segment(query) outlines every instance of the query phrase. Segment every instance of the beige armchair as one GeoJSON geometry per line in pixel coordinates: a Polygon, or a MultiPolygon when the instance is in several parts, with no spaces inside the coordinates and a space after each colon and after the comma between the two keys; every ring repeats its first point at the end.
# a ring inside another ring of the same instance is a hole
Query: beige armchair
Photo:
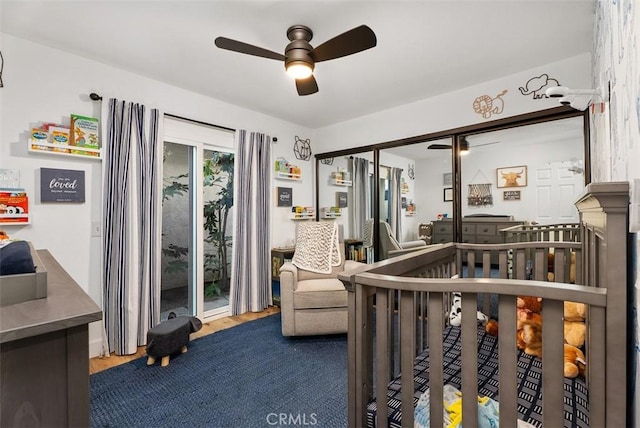
{"type": "MultiPolygon", "coordinates": [[[[417,240],[413,241],[399,242],[394,235],[389,224],[384,221],[380,221],[379,231],[380,245],[380,255],[379,259],[382,260],[395,256],[421,249],[427,248],[427,243],[423,240],[417,240]]],[[[365,224],[365,237],[371,237],[373,234],[372,230],[373,226],[373,220],[368,220],[365,224]]]]}
{"type": "Polygon", "coordinates": [[[348,315],[347,292],[342,282],[336,278],[339,273],[356,268],[364,264],[344,259],[344,243],[340,236],[339,243],[339,248],[342,254],[340,265],[332,267],[331,273],[317,273],[299,268],[291,262],[284,263],[280,270],[281,314],[282,332],[283,336],[297,336],[347,333],[348,315]]]}

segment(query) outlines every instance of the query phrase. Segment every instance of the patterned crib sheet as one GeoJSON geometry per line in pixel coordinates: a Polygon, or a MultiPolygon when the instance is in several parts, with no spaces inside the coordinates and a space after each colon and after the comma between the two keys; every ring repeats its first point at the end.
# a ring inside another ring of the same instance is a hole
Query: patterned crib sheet
{"type": "MultiPolygon", "coordinates": [[[[518,387],[518,418],[536,427],[542,427],[542,361],[519,350],[517,367],[518,387]]],[[[478,330],[478,394],[499,401],[497,337],[488,335],[481,326],[478,330]]],[[[578,377],[574,379],[564,378],[565,428],[589,428],[588,403],[588,391],[584,379],[578,377]]],[[[448,326],[443,332],[444,346],[444,383],[458,389],[461,389],[461,327],[448,326]]],[[[421,396],[428,389],[429,373],[429,349],[417,357],[414,367],[414,375],[416,390],[414,396],[414,407],[421,396]]],[[[401,428],[401,386],[400,379],[395,379],[390,384],[387,392],[389,412],[389,427],[401,428]]],[[[373,400],[367,407],[367,426],[375,427],[376,405],[373,400]]]]}

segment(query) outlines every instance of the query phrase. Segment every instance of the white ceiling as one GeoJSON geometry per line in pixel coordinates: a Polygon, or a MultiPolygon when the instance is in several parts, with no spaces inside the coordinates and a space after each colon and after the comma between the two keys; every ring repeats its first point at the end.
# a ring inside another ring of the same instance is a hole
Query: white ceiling
{"type": "MultiPolygon", "coordinates": [[[[455,90],[590,51],[594,24],[594,0],[525,0],[321,1],[106,1],[20,1],[0,0],[0,30],[4,32],[89,58],[233,104],[312,128],[317,128],[455,90]],[[319,93],[302,97],[297,95],[294,82],[286,74],[282,62],[220,50],[213,44],[215,37],[223,36],[282,53],[288,41],[285,30],[296,23],[306,25],[315,32],[311,44],[315,46],[356,26],[366,24],[376,32],[378,42],[375,48],[350,56],[317,64],[315,73],[319,93]]],[[[11,58],[5,58],[7,69],[11,58]]]]}

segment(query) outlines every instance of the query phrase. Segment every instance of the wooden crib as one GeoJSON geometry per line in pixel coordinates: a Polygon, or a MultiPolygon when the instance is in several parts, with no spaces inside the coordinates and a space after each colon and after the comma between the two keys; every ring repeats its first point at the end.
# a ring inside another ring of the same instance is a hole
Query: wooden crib
{"type": "Polygon", "coordinates": [[[628,183],[592,183],[576,205],[580,213],[579,235],[582,240],[521,242],[487,245],[452,243],[389,259],[339,275],[349,291],[349,310],[348,355],[349,365],[348,414],[350,427],[391,426],[414,427],[414,408],[424,390],[428,390],[431,427],[442,427],[443,411],[443,332],[447,327],[450,292],[462,292],[462,324],[460,328],[460,372],[464,426],[475,427],[478,423],[478,338],[481,333],[476,318],[478,308],[490,314],[491,295],[496,297],[500,329],[496,343],[498,368],[494,382],[499,390],[498,401],[500,422],[505,426],[516,427],[518,419],[524,419],[518,398],[520,383],[517,365],[519,358],[516,343],[516,296],[538,296],[543,298],[543,345],[541,371],[539,421],[531,420],[532,425],[549,427],[579,426],[565,406],[567,388],[572,388],[563,375],[563,301],[583,302],[588,306],[584,352],[588,361],[585,388],[587,425],[618,427],[627,425],[627,331],[628,297],[627,268],[628,216],[628,183]],[[555,252],[555,283],[547,280],[547,253],[555,252]],[[424,366],[426,352],[428,383],[424,386],[418,378],[417,356],[424,366]],[[571,252],[576,254],[576,284],[569,283],[571,252]],[[496,252],[499,265],[491,265],[491,259],[496,260],[496,252]]]}

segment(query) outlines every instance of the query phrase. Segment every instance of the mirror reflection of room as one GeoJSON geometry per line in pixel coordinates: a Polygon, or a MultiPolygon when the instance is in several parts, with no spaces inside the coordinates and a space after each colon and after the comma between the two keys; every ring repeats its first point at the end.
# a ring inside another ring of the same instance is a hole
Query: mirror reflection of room
{"type": "Polygon", "coordinates": [[[333,158],[318,165],[320,219],[333,218],[344,226],[345,238],[365,247],[364,261],[374,261],[372,224],[377,204],[379,220],[379,253],[374,260],[380,260],[412,250],[410,245],[419,241],[424,245],[453,242],[455,213],[460,213],[462,219],[461,242],[486,244],[504,242],[504,229],[526,225],[555,225],[578,223],[578,218],[574,203],[585,187],[583,117],[568,118],[488,132],[459,135],[460,154],[460,192],[455,192],[455,177],[452,171],[454,136],[393,147],[379,149],[379,168],[377,172],[377,196],[374,180],[374,151],[333,158]],[[459,211],[454,212],[454,198],[460,202],[459,211]]]}
{"type": "Polygon", "coordinates": [[[502,217],[507,220],[542,225],[577,223],[579,219],[574,203],[583,191],[585,184],[584,173],[584,141],[582,117],[573,118],[466,136],[470,152],[461,158],[462,184],[462,218],[502,217]]]}
{"type": "Polygon", "coordinates": [[[345,243],[345,254],[348,259],[359,261],[373,261],[373,242],[371,233],[367,236],[367,220],[373,219],[373,152],[365,152],[347,156],[340,156],[333,158],[322,159],[318,165],[318,199],[320,220],[333,220],[342,226],[345,243]]]}

